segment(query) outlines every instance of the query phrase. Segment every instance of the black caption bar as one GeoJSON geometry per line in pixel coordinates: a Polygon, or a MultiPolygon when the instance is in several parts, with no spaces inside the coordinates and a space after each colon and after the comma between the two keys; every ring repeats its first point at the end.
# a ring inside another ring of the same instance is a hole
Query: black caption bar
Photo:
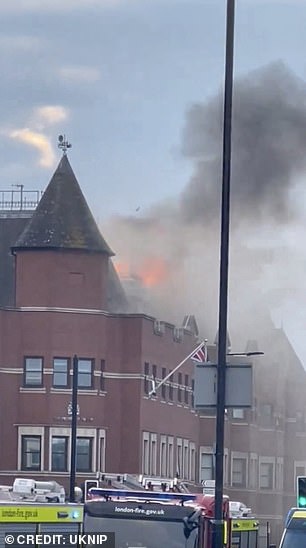
{"type": "Polygon", "coordinates": [[[105,533],[101,532],[97,533],[88,533],[84,534],[78,533],[48,533],[34,534],[21,532],[5,533],[5,548],[17,548],[33,546],[34,547],[38,547],[42,546],[51,548],[64,546],[68,548],[71,547],[82,548],[86,546],[98,546],[102,548],[115,548],[115,533],[105,533]]]}

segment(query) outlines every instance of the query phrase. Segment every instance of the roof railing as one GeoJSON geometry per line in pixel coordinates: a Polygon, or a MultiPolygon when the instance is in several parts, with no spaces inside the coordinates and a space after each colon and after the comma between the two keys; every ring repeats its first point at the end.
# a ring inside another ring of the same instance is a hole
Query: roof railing
{"type": "Polygon", "coordinates": [[[35,210],[40,200],[43,193],[42,191],[34,190],[24,190],[23,185],[15,185],[19,187],[19,190],[4,190],[0,191],[0,211],[29,211],[35,210]]]}

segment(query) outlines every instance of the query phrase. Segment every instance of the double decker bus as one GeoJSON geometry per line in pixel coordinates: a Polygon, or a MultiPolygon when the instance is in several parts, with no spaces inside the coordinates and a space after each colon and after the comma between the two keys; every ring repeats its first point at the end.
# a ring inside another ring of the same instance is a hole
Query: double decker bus
{"type": "MultiPolygon", "coordinates": [[[[84,533],[111,532],[115,533],[115,548],[160,548],[165,546],[169,548],[212,548],[212,541],[214,510],[214,498],[206,495],[172,492],[143,491],[101,488],[96,487],[89,490],[90,501],[85,502],[84,513],[84,533]]],[[[252,518],[233,519],[229,517],[229,504],[228,497],[224,497],[223,507],[224,521],[224,548],[258,548],[258,521],[252,518]]]]}

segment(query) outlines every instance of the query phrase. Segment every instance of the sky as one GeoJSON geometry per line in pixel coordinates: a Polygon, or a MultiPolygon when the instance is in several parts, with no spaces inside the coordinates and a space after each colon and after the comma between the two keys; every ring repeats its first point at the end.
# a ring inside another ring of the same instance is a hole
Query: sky
{"type": "MultiPolygon", "coordinates": [[[[190,177],[192,165],[181,152],[181,138],[187,110],[195,103],[204,101],[222,86],[224,68],[225,0],[60,0],[0,0],[2,28],[0,38],[1,92],[0,152],[2,161],[0,166],[1,190],[10,189],[12,184],[24,184],[26,189],[45,189],[60,156],[57,146],[57,136],[63,132],[72,144],[69,157],[85,195],[96,217],[103,220],[115,214],[133,215],[136,210],[141,211],[153,203],[180,193],[190,177]]],[[[301,78],[306,78],[304,22],[306,17],[306,4],[303,0],[289,1],[237,0],[235,38],[235,76],[282,58],[301,78]]]]}
{"type": "MultiPolygon", "coordinates": [[[[0,103],[0,191],[13,189],[12,185],[23,184],[25,190],[45,190],[62,155],[57,146],[58,135],[65,134],[72,147],[69,151],[69,159],[89,205],[101,226],[110,219],[119,217],[142,218],[157,204],[164,204],[163,217],[167,206],[184,194],[196,167],[195,159],[184,152],[184,139],[194,105],[204,105],[222,90],[224,73],[226,0],[47,0],[1,0],[0,66],[1,70],[0,103]]],[[[280,61],[301,80],[303,86],[306,79],[306,34],[304,30],[306,17],[306,0],[236,0],[234,77],[236,81],[253,71],[280,61]]],[[[273,286],[275,272],[270,270],[264,279],[273,286]]],[[[291,286],[295,274],[294,267],[285,282],[291,286]]],[[[303,202],[303,193],[297,196],[298,205],[303,202]]],[[[287,308],[293,318],[293,308],[290,302],[287,308]]],[[[293,233],[303,240],[303,231],[293,233]]],[[[273,242],[278,235],[273,227],[273,242]]],[[[292,250],[295,258],[301,251],[292,250]]],[[[115,240],[121,253],[120,241],[115,240]]],[[[263,232],[261,242],[267,239],[263,232]]],[[[284,321],[281,312],[278,321],[284,321]]],[[[283,261],[278,266],[283,270],[283,261]]]]}

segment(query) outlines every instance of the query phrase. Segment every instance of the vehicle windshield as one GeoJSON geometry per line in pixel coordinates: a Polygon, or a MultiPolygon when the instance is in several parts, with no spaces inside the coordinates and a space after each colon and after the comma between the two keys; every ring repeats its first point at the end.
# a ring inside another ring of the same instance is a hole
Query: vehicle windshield
{"type": "Polygon", "coordinates": [[[306,544],[306,531],[301,529],[291,529],[293,530],[287,529],[282,542],[281,543],[280,548],[305,548],[306,544]]]}
{"type": "Polygon", "coordinates": [[[102,517],[86,516],[85,521],[85,532],[115,532],[115,548],[196,548],[197,530],[192,531],[188,539],[185,538],[184,531],[184,526],[182,521],[154,520],[149,521],[147,520],[136,519],[130,520],[126,519],[106,518],[102,517]]]}

